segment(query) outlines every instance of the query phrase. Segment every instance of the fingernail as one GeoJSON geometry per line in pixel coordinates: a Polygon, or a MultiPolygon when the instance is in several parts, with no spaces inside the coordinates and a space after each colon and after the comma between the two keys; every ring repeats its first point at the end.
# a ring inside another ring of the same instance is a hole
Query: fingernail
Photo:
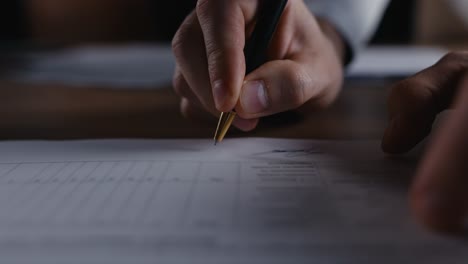
{"type": "Polygon", "coordinates": [[[213,82],[213,95],[215,102],[216,108],[220,109],[224,106],[226,98],[226,90],[224,84],[224,82],[220,80],[213,82]]]}
{"type": "Polygon", "coordinates": [[[250,81],[245,83],[242,91],[241,100],[241,104],[244,111],[251,114],[264,112],[269,106],[269,101],[264,82],[262,81],[250,81]]]}

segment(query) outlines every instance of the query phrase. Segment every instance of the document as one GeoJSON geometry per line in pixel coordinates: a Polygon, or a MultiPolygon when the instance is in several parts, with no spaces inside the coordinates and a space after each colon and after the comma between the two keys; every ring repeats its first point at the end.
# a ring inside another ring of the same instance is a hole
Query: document
{"type": "Polygon", "coordinates": [[[0,142],[0,263],[198,263],[202,264],[259,263],[424,263],[465,263],[468,256],[468,241],[428,233],[413,222],[407,204],[407,190],[416,165],[417,155],[411,155],[400,158],[389,158],[381,153],[378,141],[321,141],[253,138],[229,139],[214,147],[212,140],[105,140],[83,141],[18,141],[0,142]]]}

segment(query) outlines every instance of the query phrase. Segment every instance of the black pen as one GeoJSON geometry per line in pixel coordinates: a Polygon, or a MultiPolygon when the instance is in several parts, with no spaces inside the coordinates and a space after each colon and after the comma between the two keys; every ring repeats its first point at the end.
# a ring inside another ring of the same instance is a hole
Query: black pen
{"type": "MultiPolygon", "coordinates": [[[[267,61],[267,53],[268,47],[275,32],[280,19],[287,4],[288,0],[265,0],[260,7],[259,10],[255,28],[251,36],[247,42],[244,49],[244,53],[246,65],[246,75],[247,75],[259,67],[267,61]]],[[[230,127],[236,115],[235,111],[230,111],[232,112],[221,113],[214,138],[215,144],[222,141],[230,127]]]]}

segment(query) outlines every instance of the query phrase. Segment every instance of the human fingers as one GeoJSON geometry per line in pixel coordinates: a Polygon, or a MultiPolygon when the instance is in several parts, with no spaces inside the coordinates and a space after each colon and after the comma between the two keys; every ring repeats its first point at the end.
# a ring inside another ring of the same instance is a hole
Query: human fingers
{"type": "MultiPolygon", "coordinates": [[[[215,117],[220,114],[215,111],[211,113],[207,112],[207,111],[194,93],[190,88],[187,82],[181,72],[177,67],[174,74],[173,82],[173,86],[177,94],[181,97],[180,106],[180,110],[183,116],[187,118],[197,120],[204,123],[211,122],[215,122],[215,117]]],[[[258,119],[248,120],[237,117],[232,124],[243,131],[249,131],[255,128],[258,123],[258,119]]]]}
{"type": "Polygon", "coordinates": [[[438,113],[450,107],[454,93],[461,76],[468,67],[468,52],[457,52],[448,54],[433,66],[403,81],[396,84],[391,90],[388,101],[389,123],[382,140],[382,148],[385,152],[395,154],[406,152],[412,148],[428,135],[432,128],[432,124],[438,113]]]}
{"type": "Polygon", "coordinates": [[[336,92],[329,92],[328,84],[313,76],[319,73],[319,71],[310,70],[308,66],[291,60],[279,60],[267,63],[260,68],[247,78],[242,89],[239,102],[236,108],[239,115],[245,118],[257,118],[295,109],[303,105],[304,103],[314,101],[314,106],[324,107],[330,104],[336,96],[338,89],[335,89],[336,92]]]}
{"type": "Polygon", "coordinates": [[[468,70],[457,88],[455,104],[455,108],[448,118],[437,132],[429,146],[429,149],[422,162],[419,168],[412,186],[410,194],[411,207],[417,219],[426,226],[434,230],[455,232],[460,231],[465,227],[468,211],[468,137],[466,133],[468,129],[468,70]]]}
{"type": "Polygon", "coordinates": [[[205,110],[213,114],[217,113],[213,100],[210,84],[205,50],[203,42],[203,34],[200,27],[196,13],[192,12],[186,19],[176,34],[172,43],[173,52],[176,59],[177,69],[173,80],[174,88],[178,93],[182,93],[185,98],[192,103],[201,103],[205,110]]]}
{"type": "Polygon", "coordinates": [[[302,1],[290,1],[290,5],[286,7],[270,46],[268,54],[269,61],[246,76],[241,92],[239,102],[236,108],[237,112],[244,118],[257,118],[295,109],[307,103],[312,109],[323,108],[331,104],[338,94],[342,85],[343,74],[342,63],[342,56],[344,52],[340,43],[341,39],[331,26],[323,20],[319,20],[310,12],[302,1]]]}
{"type": "MultiPolygon", "coordinates": [[[[183,115],[189,117],[199,117],[206,116],[201,112],[206,111],[210,113],[214,116],[219,116],[219,112],[216,108],[214,104],[210,80],[208,70],[206,52],[204,44],[203,33],[199,24],[197,16],[194,11],[185,21],[178,31],[172,43],[174,55],[176,56],[177,68],[173,80],[173,85],[176,92],[184,98],[181,102],[181,110],[183,115]]],[[[244,120],[241,118],[237,118],[232,124],[243,131],[252,130],[257,124],[259,120],[244,120]]]]}
{"type": "MultiPolygon", "coordinates": [[[[179,69],[176,67],[174,74],[173,81],[173,86],[175,91],[180,97],[180,110],[183,116],[186,118],[197,120],[205,123],[214,121],[216,113],[211,113],[207,112],[202,103],[198,99],[194,92],[190,88],[187,82],[179,69]]],[[[244,119],[238,116],[234,120],[233,125],[243,131],[249,131],[255,128],[258,123],[258,119],[244,119]]]]}
{"type": "Polygon", "coordinates": [[[217,109],[222,112],[227,112],[232,110],[235,106],[237,102],[245,75],[245,68],[244,50],[246,35],[245,29],[249,22],[253,20],[256,9],[259,1],[245,0],[198,0],[196,11],[203,34],[206,51],[208,72],[215,103],[217,109]]]}
{"type": "MultiPolygon", "coordinates": [[[[187,118],[201,122],[206,123],[214,124],[216,120],[214,116],[205,111],[203,108],[198,105],[193,103],[186,98],[181,98],[180,107],[182,115],[187,118]]],[[[242,131],[250,131],[254,129],[258,125],[259,119],[244,119],[237,116],[236,117],[233,122],[233,125],[242,131]]]]}

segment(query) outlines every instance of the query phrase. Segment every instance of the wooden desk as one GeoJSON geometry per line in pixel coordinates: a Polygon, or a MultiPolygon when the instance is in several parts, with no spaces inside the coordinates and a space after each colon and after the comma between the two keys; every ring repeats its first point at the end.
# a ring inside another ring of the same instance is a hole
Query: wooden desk
{"type": "MultiPolygon", "coordinates": [[[[150,90],[115,90],[104,87],[68,87],[60,85],[33,85],[8,82],[2,81],[0,87],[0,139],[61,139],[96,138],[211,138],[216,125],[216,120],[205,125],[184,119],[179,113],[178,99],[170,89],[150,90]]],[[[386,124],[386,94],[389,81],[377,80],[372,81],[356,81],[348,82],[340,98],[333,107],[327,110],[306,115],[296,114],[262,123],[259,129],[250,133],[230,132],[229,136],[278,137],[330,139],[377,139],[381,137],[386,124]]]]}

